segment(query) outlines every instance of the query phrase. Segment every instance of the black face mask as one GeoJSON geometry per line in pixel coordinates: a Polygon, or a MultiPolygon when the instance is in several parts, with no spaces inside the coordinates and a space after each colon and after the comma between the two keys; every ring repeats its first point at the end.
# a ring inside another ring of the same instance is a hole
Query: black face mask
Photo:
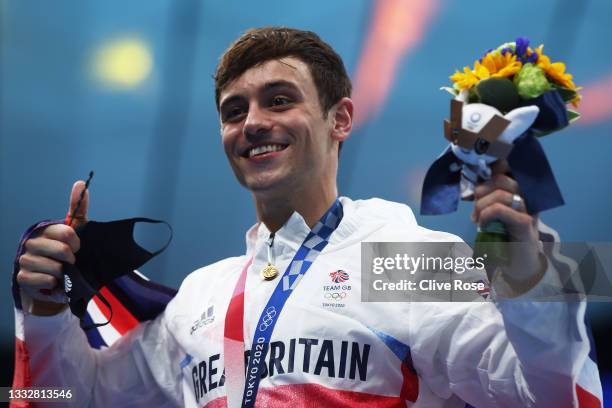
{"type": "Polygon", "coordinates": [[[76,260],[75,265],[64,263],[63,267],[64,277],[64,290],[69,299],[69,305],[72,313],[81,320],[81,326],[85,329],[102,326],[108,324],[112,318],[112,309],[109,303],[99,291],[103,287],[111,283],[117,278],[132,272],[140,267],[167,248],[172,238],[172,228],[167,222],[145,218],[133,218],[109,222],[100,222],[90,221],[74,229],[81,240],[80,250],[75,254],[76,260]],[[154,252],[150,252],[136,243],[134,239],[134,225],[139,222],[166,225],[169,229],[170,235],[163,247],[154,252]],[[96,295],[110,309],[110,317],[107,322],[90,325],[85,325],[83,320],[89,301],[96,295]]]}

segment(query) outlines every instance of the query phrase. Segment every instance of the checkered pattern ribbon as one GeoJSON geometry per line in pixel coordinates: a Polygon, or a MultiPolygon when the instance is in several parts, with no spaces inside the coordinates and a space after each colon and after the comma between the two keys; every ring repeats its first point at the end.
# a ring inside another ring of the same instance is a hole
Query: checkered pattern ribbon
{"type": "Polygon", "coordinates": [[[246,373],[246,381],[242,401],[242,407],[253,407],[255,403],[263,366],[269,346],[270,339],[276,323],[287,300],[299,283],[312,264],[328,243],[329,238],[340,222],[343,216],[343,210],[341,202],[337,199],[332,206],[317,223],[307,236],[287,268],[260,316],[253,341],[246,373]]]}
{"type": "Polygon", "coordinates": [[[342,207],[338,200],[335,204],[315,226],[308,235],[292,261],[282,279],[282,287],[283,291],[287,291],[295,289],[303,275],[325,247],[331,234],[336,228],[342,216],[342,207]]]}

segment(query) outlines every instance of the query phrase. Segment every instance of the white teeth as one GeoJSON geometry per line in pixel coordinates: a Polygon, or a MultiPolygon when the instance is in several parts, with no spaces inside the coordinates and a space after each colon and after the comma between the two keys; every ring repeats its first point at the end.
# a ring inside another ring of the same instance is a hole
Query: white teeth
{"type": "Polygon", "coordinates": [[[250,157],[254,157],[253,156],[265,153],[278,151],[283,150],[284,147],[280,145],[263,145],[251,149],[249,150],[248,155],[250,157]]]}

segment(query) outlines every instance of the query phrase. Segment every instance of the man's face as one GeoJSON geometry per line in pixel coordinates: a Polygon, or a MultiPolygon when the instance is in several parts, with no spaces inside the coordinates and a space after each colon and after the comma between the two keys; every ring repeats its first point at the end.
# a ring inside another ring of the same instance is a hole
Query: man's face
{"type": "Polygon", "coordinates": [[[305,183],[319,183],[321,177],[336,177],[330,170],[330,160],[337,156],[337,150],[331,137],[332,125],[329,117],[324,119],[315,85],[307,65],[296,58],[289,57],[265,62],[246,71],[223,90],[220,96],[220,111],[222,140],[227,157],[239,182],[254,193],[288,194],[299,189],[305,183]]]}

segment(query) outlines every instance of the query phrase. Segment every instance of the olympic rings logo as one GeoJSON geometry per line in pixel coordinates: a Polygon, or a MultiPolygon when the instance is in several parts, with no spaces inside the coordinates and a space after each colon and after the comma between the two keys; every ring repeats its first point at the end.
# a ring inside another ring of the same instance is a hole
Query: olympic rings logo
{"type": "Polygon", "coordinates": [[[347,294],[345,293],[347,292],[334,292],[332,293],[326,293],[325,296],[326,299],[332,299],[338,301],[339,301],[345,298],[347,294]]]}
{"type": "Polygon", "coordinates": [[[273,323],[274,319],[277,314],[277,312],[274,306],[271,306],[266,309],[265,314],[262,319],[262,323],[260,324],[259,329],[260,331],[264,331],[273,323]]]}

